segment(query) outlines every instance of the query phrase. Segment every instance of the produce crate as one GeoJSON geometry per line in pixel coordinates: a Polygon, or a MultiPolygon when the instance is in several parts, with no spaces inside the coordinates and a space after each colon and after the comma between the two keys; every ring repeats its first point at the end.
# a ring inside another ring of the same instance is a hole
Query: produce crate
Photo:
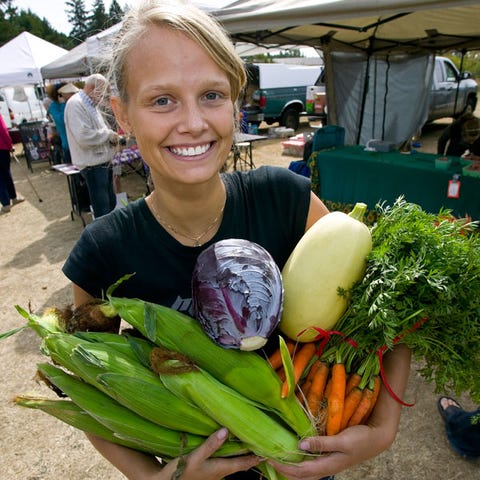
{"type": "Polygon", "coordinates": [[[462,174],[468,176],[476,177],[480,177],[480,162],[475,162],[462,168],[462,174]]]}
{"type": "Polygon", "coordinates": [[[445,170],[449,168],[451,166],[452,162],[448,157],[440,157],[435,159],[435,167],[436,169],[445,170]]]}
{"type": "Polygon", "coordinates": [[[293,137],[289,138],[290,139],[281,143],[282,147],[282,155],[286,155],[298,157],[303,157],[304,150],[306,141],[302,133],[293,137]]]}

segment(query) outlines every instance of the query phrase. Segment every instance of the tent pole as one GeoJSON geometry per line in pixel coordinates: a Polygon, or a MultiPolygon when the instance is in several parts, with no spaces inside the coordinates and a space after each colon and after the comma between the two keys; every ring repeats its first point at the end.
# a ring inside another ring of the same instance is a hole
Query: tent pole
{"type": "Polygon", "coordinates": [[[371,52],[367,52],[367,58],[365,74],[364,87],[362,96],[361,111],[360,120],[357,133],[356,143],[357,145],[360,143],[361,133],[363,126],[364,117],[365,113],[365,107],[367,95],[369,87],[370,68],[371,52]]]}
{"type": "Polygon", "coordinates": [[[326,92],[328,109],[327,116],[327,124],[337,125],[337,118],[336,103],[333,88],[333,70],[332,53],[327,44],[327,46],[324,49],[324,66],[326,74],[326,92]]]}
{"type": "MultiPolygon", "coordinates": [[[[460,81],[458,81],[455,95],[455,99],[453,112],[453,116],[455,117],[457,104],[458,100],[460,84],[460,81]]],[[[460,75],[464,74],[463,73],[464,58],[466,53],[467,52],[464,48],[461,52],[460,71],[460,75]]]]}

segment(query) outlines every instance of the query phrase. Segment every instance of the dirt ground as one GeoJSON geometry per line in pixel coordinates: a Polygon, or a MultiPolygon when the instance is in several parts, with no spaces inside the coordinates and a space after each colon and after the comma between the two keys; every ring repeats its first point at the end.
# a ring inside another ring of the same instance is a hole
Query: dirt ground
{"type": "MultiPolygon", "coordinates": [[[[21,157],[21,163],[11,165],[18,192],[26,196],[26,201],[13,207],[10,214],[0,216],[0,230],[2,241],[0,249],[0,333],[22,325],[24,321],[14,309],[15,304],[38,313],[53,305],[64,306],[71,302],[70,285],[60,270],[69,252],[82,231],[82,223],[76,216],[72,222],[66,177],[49,169],[48,163],[35,163],[33,174],[27,170],[25,160],[21,157]]],[[[0,391],[0,423],[1,427],[0,480],[55,480],[61,478],[72,480],[118,480],[124,477],[97,453],[82,433],[43,413],[14,406],[10,401],[15,395],[28,393],[51,395],[48,390],[34,381],[35,364],[46,360],[39,351],[39,340],[33,332],[27,330],[0,342],[0,352],[2,387],[0,391]]],[[[436,407],[437,396],[431,384],[426,384],[416,371],[415,363],[410,376],[406,401],[416,403],[413,408],[404,408],[398,435],[394,444],[389,450],[369,461],[337,476],[338,480],[390,479],[397,480],[480,480],[480,464],[461,459],[449,448],[436,407]]],[[[287,167],[293,157],[283,155],[279,139],[268,139],[254,145],[254,160],[256,165],[273,164],[287,167]]],[[[435,139],[449,120],[437,122],[423,130],[421,151],[435,152],[435,139]]],[[[146,188],[140,176],[133,174],[122,177],[124,189],[132,199],[145,194],[146,188]]],[[[460,399],[466,408],[474,407],[472,402],[466,397],[460,399]]],[[[302,131],[311,130],[309,123],[302,123],[302,131]]],[[[21,144],[16,148],[21,153],[21,144]]]]}

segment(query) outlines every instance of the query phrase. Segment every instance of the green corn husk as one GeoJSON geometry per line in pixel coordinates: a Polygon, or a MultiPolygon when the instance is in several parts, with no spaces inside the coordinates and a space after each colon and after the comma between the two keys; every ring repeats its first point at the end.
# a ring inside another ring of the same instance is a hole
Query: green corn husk
{"type": "MultiPolygon", "coordinates": [[[[99,422],[114,433],[114,437],[123,441],[136,442],[141,450],[152,452],[156,455],[166,458],[174,458],[190,452],[205,441],[205,437],[177,431],[160,426],[143,418],[117,402],[94,387],[76,378],[62,370],[50,364],[39,364],[38,369],[41,375],[67,395],[73,402],[99,422]]],[[[240,442],[228,441],[216,452],[216,456],[227,456],[243,454],[248,450],[240,442]]]]}
{"type": "Polygon", "coordinates": [[[257,455],[270,459],[286,462],[298,462],[304,459],[304,453],[298,450],[298,437],[294,432],[287,428],[236,391],[220,382],[207,372],[199,368],[183,356],[160,348],[156,348],[152,351],[151,360],[153,370],[157,372],[165,386],[178,396],[183,398],[195,404],[222,425],[228,428],[233,435],[238,438],[257,455]]]}
{"type": "MultiPolygon", "coordinates": [[[[109,347],[118,351],[134,360],[139,359],[131,343],[129,335],[104,332],[76,332],[72,335],[76,337],[91,343],[98,343],[109,347]]],[[[135,340],[140,345],[143,341],[145,348],[151,348],[155,345],[153,343],[145,339],[136,338],[135,340]]]]}
{"type": "Polygon", "coordinates": [[[19,314],[27,320],[27,324],[11,332],[12,335],[26,328],[31,328],[42,338],[51,333],[56,333],[62,331],[59,325],[57,314],[54,309],[47,310],[43,315],[37,315],[29,312],[17,305],[15,307],[19,314]]]}
{"type": "Polygon", "coordinates": [[[210,435],[221,427],[216,422],[201,410],[191,404],[181,401],[165,387],[154,373],[140,364],[138,360],[134,360],[118,351],[100,343],[91,343],[69,334],[56,333],[45,336],[44,343],[52,359],[104,393],[115,399],[119,403],[145,418],[159,425],[179,431],[202,435],[210,435]],[[114,379],[104,374],[117,374],[121,376],[122,383],[116,382],[113,387],[114,379]]]}
{"type": "Polygon", "coordinates": [[[200,367],[207,371],[222,383],[234,389],[246,397],[262,405],[267,409],[275,413],[301,437],[315,435],[315,427],[295,395],[281,399],[281,380],[266,360],[256,353],[223,348],[215,344],[204,332],[199,323],[192,318],[169,308],[135,299],[119,298],[111,296],[112,287],[108,293],[108,303],[101,309],[105,312],[118,313],[124,320],[137,329],[146,337],[158,345],[170,350],[184,354],[200,367]]]}
{"type": "Polygon", "coordinates": [[[118,437],[109,429],[95,419],[84,410],[70,400],[49,399],[47,398],[19,395],[12,400],[16,405],[28,408],[40,410],[50,415],[75,428],[94,435],[117,444],[143,451],[150,454],[154,454],[157,452],[149,450],[138,442],[125,440],[118,437]]]}

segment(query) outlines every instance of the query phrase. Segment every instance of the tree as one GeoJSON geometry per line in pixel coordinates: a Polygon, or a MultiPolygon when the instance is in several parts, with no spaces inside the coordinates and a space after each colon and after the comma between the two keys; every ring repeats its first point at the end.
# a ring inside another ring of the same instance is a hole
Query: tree
{"type": "Polygon", "coordinates": [[[72,29],[70,33],[70,37],[72,37],[76,44],[81,43],[81,41],[85,40],[88,35],[88,20],[89,20],[85,6],[84,0],[68,0],[65,2],[67,7],[66,11],[69,21],[72,26],[72,29]]]}
{"type": "Polygon", "coordinates": [[[103,0],[94,0],[92,7],[92,12],[89,18],[88,29],[89,35],[99,32],[105,29],[109,26],[109,18],[105,10],[105,6],[103,0]]]}
{"type": "Polygon", "coordinates": [[[12,0],[0,0],[0,47],[21,33],[26,31],[53,44],[57,45],[66,49],[72,48],[72,44],[67,36],[55,30],[46,19],[42,19],[35,14],[29,9],[25,10],[21,9],[18,13],[18,8],[12,6],[12,0]]]}
{"type": "Polygon", "coordinates": [[[16,14],[16,7],[12,7],[12,0],[0,0],[0,46],[6,43],[20,33],[15,25],[10,21],[16,14]]]}
{"type": "Polygon", "coordinates": [[[124,12],[117,1],[118,0],[112,0],[110,6],[108,15],[109,19],[109,25],[107,26],[111,26],[121,21],[121,20],[123,16],[124,12]]]}

